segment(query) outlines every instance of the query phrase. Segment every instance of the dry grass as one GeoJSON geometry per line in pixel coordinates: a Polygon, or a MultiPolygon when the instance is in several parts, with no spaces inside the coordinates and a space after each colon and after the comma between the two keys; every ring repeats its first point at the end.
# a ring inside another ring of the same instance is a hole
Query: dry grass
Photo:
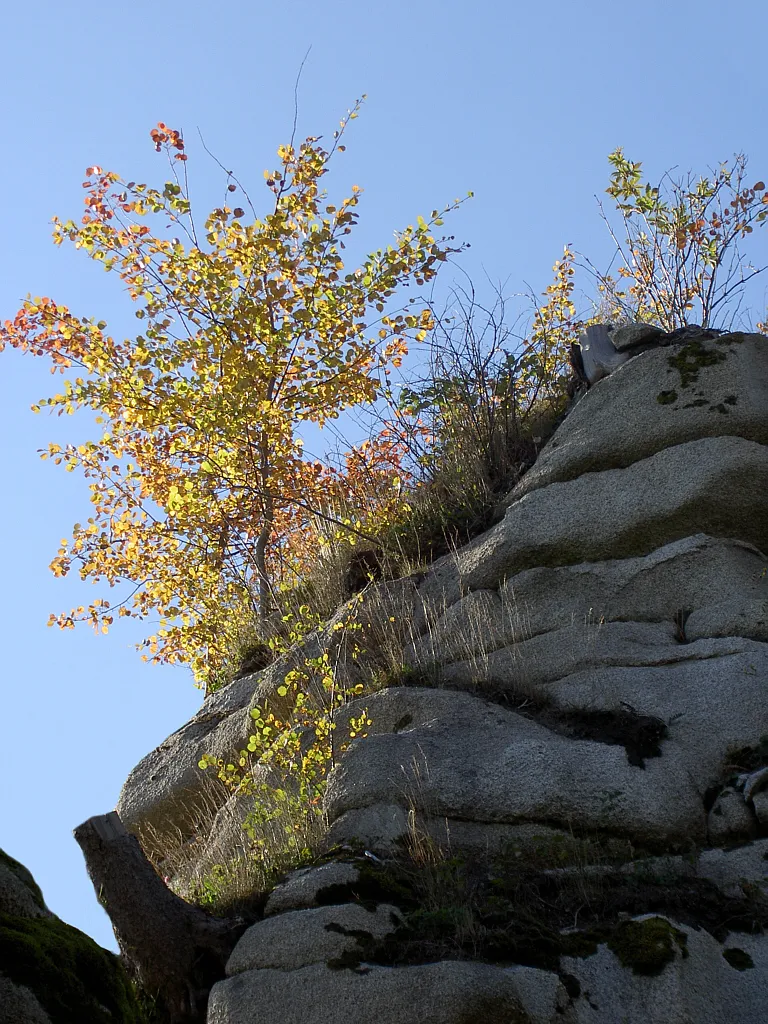
{"type": "Polygon", "coordinates": [[[319,850],[325,827],[321,811],[290,801],[270,800],[269,796],[234,798],[232,792],[214,776],[207,775],[201,791],[188,813],[189,831],[185,834],[179,829],[162,833],[150,826],[144,826],[139,837],[144,851],[157,872],[178,896],[217,915],[240,913],[249,916],[257,912],[279,876],[311,858],[319,850]],[[260,807],[261,814],[251,813],[255,805],[260,807]]]}

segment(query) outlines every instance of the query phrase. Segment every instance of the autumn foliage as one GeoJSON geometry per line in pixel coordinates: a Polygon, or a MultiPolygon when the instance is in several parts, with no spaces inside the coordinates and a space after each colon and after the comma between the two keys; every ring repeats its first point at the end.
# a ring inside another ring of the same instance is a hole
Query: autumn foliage
{"type": "Polygon", "coordinates": [[[294,583],[315,563],[322,534],[351,543],[399,528],[427,482],[443,477],[433,494],[464,502],[471,493],[486,505],[516,470],[514,441],[542,404],[560,410],[566,391],[569,349],[585,326],[597,322],[649,321],[669,330],[694,320],[712,326],[747,283],[764,269],[746,263],[738,244],[768,219],[768,192],[763,181],[748,186],[743,156],[705,177],[651,185],[620,148],[609,156],[612,172],[607,193],[615,202],[619,225],[607,221],[617,248],[618,271],[594,275],[598,290],[589,312],[577,312],[573,282],[580,255],[567,245],[542,300],[534,298],[531,328],[511,353],[508,329],[492,321],[492,347],[479,343],[474,315],[442,318],[426,300],[398,298],[406,287],[427,285],[456,247],[432,234],[457,201],[397,233],[394,242],[351,268],[344,259],[347,237],[357,224],[360,187],[332,204],[320,184],[360,103],[343,120],[327,150],[316,136],[278,148],[279,167],[263,173],[269,196],[266,213],[260,215],[239,180],[226,171],[225,202],[198,225],[190,205],[184,136],[161,122],[149,133],[155,149],[167,156],[174,174],[159,190],[93,166],[85,172],[85,212],[80,222],[54,220],[54,240],[70,242],[121,279],[143,327],[135,337],[117,341],[103,322],[78,316],[49,298],[28,299],[0,331],[0,342],[48,359],[64,377],[61,391],[37,404],[62,414],[89,408],[102,431],[100,438],[78,446],[51,445],[42,455],[89,479],[93,514],[77,525],[51,564],[57,576],[77,568],[82,578],[123,587],[115,604],[102,597],[50,620],[66,628],[83,619],[106,633],[116,614],[159,622],[144,646],[154,662],[188,662],[200,683],[216,675],[226,661],[236,615],[266,622],[281,588],[294,583]],[[335,462],[303,451],[302,424],[321,426],[359,408],[385,410],[368,438],[346,448],[335,462]],[[428,377],[393,386],[392,371],[401,365],[411,341],[430,339],[432,356],[428,377]]]}
{"type": "MultiPolygon", "coordinates": [[[[85,174],[85,212],[79,224],[54,220],[55,242],[69,241],[120,278],[134,303],[143,332],[121,341],[107,334],[107,324],[80,317],[49,298],[30,299],[2,329],[0,343],[48,357],[65,376],[62,390],[38,404],[63,413],[91,409],[103,431],[98,439],[76,447],[52,445],[43,456],[84,473],[90,482],[92,513],[62,546],[51,567],[58,576],[77,568],[82,578],[130,586],[130,594],[114,605],[104,598],[51,620],[65,627],[84,619],[106,632],[115,615],[159,619],[159,626],[146,642],[147,655],[157,662],[189,662],[200,681],[220,665],[232,609],[248,607],[265,618],[279,580],[306,557],[307,524],[334,490],[354,491],[360,479],[378,478],[384,513],[398,472],[397,446],[388,427],[349,454],[346,473],[305,455],[298,429],[307,422],[321,426],[350,408],[377,402],[391,367],[400,364],[412,339],[424,339],[433,326],[432,314],[415,300],[395,303],[400,288],[429,283],[454,247],[431,233],[443,223],[439,211],[396,234],[395,243],[372,253],[357,267],[346,267],[343,249],[356,223],[361,189],[331,204],[320,184],[359,105],[343,120],[328,150],[315,138],[278,148],[279,167],[264,174],[270,197],[268,213],[260,217],[240,183],[228,172],[226,187],[232,203],[212,210],[200,229],[191,213],[183,135],[161,123],[150,134],[156,149],[169,157],[174,177],[157,190],[92,165],[85,174]]],[[[338,526],[355,531],[363,524],[349,521],[338,526]]]]}
{"type": "Polygon", "coordinates": [[[673,178],[668,174],[655,186],[643,179],[641,163],[628,160],[620,147],[608,156],[612,171],[607,194],[614,200],[621,227],[615,230],[605,214],[620,259],[617,276],[598,275],[600,289],[616,313],[637,320],[653,323],[670,331],[694,321],[702,326],[721,326],[722,319],[749,281],[767,269],[750,264],[739,244],[768,220],[768,191],[762,179],[750,186],[746,158],[738,153],[731,163],[723,163],[708,176],[673,178]]]}

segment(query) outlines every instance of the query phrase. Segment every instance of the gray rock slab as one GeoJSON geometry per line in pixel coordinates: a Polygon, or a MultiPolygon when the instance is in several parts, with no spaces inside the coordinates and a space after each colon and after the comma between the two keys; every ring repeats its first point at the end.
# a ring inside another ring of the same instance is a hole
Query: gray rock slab
{"type": "MultiPolygon", "coordinates": [[[[475,695],[444,688],[409,685],[393,686],[357,698],[344,707],[343,718],[360,715],[365,709],[371,722],[367,729],[368,735],[405,732],[446,717],[453,716],[468,724],[474,724],[481,729],[488,716],[496,715],[496,709],[475,695]]],[[[339,722],[339,729],[343,729],[343,723],[339,722]]]]}
{"type": "Polygon", "coordinates": [[[703,349],[726,356],[722,362],[698,368],[697,378],[684,387],[679,371],[669,362],[685,354],[687,344],[656,348],[634,357],[591,388],[572,409],[530,469],[512,491],[509,500],[514,501],[533,490],[599,470],[623,468],[670,447],[701,438],[731,434],[768,445],[768,422],[764,413],[768,405],[768,348],[762,335],[731,334],[701,343],[703,349]],[[668,401],[658,401],[662,394],[668,401]]]}
{"type": "Polygon", "coordinates": [[[755,795],[762,791],[768,789],[768,767],[762,767],[753,771],[739,776],[737,784],[743,786],[744,799],[748,802],[754,800],[755,795]]]}
{"type": "MultiPolygon", "coordinates": [[[[717,593],[728,608],[758,608],[768,589],[764,555],[750,543],[698,534],[670,543],[642,557],[594,562],[555,568],[538,567],[515,574],[500,591],[500,602],[490,590],[469,595],[436,626],[435,639],[421,642],[419,657],[429,657],[429,651],[439,652],[439,644],[463,629],[469,637],[477,633],[480,611],[488,615],[486,650],[499,642],[501,636],[513,643],[573,622],[639,618],[670,621],[677,610],[694,609],[686,624],[689,630],[699,622],[705,630],[711,629],[712,613],[705,611],[697,621],[695,610],[717,593]]],[[[226,793],[211,794],[217,787],[197,765],[205,752],[228,757],[243,746],[252,728],[248,711],[285,677],[285,664],[237,681],[209,698],[196,716],[143,759],[130,774],[122,791],[117,809],[128,826],[139,830],[147,823],[163,835],[178,829],[184,834],[193,834],[195,816],[202,801],[226,801],[226,793]]],[[[371,600],[379,618],[371,617],[372,625],[383,629],[385,592],[380,588],[371,600]]],[[[407,616],[401,605],[415,588],[411,579],[394,593],[398,614],[407,616]]]]}
{"type": "Polygon", "coordinates": [[[758,821],[763,830],[768,829],[768,791],[764,790],[754,795],[752,799],[752,804],[758,821]]]}
{"type": "Polygon", "coordinates": [[[325,644],[331,650],[340,637],[332,627],[345,612],[341,609],[321,631],[311,634],[304,642],[261,671],[236,681],[207,698],[198,714],[142,759],[129,775],[121,790],[117,811],[128,828],[140,832],[150,826],[160,837],[179,833],[185,836],[193,834],[200,807],[226,801],[226,793],[212,781],[212,771],[204,772],[198,766],[204,753],[227,759],[236,751],[244,748],[252,731],[251,708],[267,706],[278,714],[286,712],[288,698],[276,694],[287,673],[309,658],[317,657],[325,644]]]}
{"type": "Polygon", "coordinates": [[[722,945],[703,929],[695,930],[679,923],[671,922],[685,937],[686,956],[678,949],[673,960],[656,976],[643,976],[622,965],[608,946],[601,946],[595,955],[582,959],[563,957],[560,968],[577,978],[582,991],[569,1009],[568,1024],[598,1024],[618,1022],[622,1024],[754,1024],[765,1019],[766,995],[768,991],[768,936],[731,934],[722,945]],[[723,954],[726,949],[739,949],[751,957],[754,967],[746,970],[734,969],[723,954]]]}
{"type": "Polygon", "coordinates": [[[577,709],[612,710],[628,705],[639,714],[661,718],[669,727],[660,762],[665,762],[675,750],[686,764],[685,771],[692,773],[702,799],[707,787],[720,781],[730,751],[755,744],[768,729],[768,703],[765,698],[768,675],[768,646],[741,637],[698,641],[680,648],[690,653],[688,659],[664,665],[635,668],[615,668],[578,672],[557,682],[540,687],[539,692],[560,710],[577,709]]]}
{"type": "Polygon", "coordinates": [[[512,824],[537,822],[567,829],[573,822],[582,828],[604,829],[637,841],[706,841],[705,791],[720,778],[728,751],[754,743],[768,728],[768,704],[765,700],[765,680],[768,676],[768,650],[765,645],[737,638],[686,645],[687,661],[641,668],[607,668],[583,671],[539,688],[555,709],[591,711],[631,709],[667,722],[669,735],[661,744],[661,757],[645,758],[645,769],[629,764],[624,747],[561,736],[530,719],[492,704],[480,707],[470,724],[450,714],[447,700],[442,714],[424,725],[395,734],[372,735],[353,744],[328,780],[327,807],[331,821],[347,812],[386,804],[414,808],[429,818],[512,824]]]}
{"type": "Polygon", "coordinates": [[[641,666],[666,664],[691,658],[690,646],[676,643],[674,623],[593,622],[588,624],[576,623],[532,638],[468,660],[444,666],[441,677],[445,684],[453,686],[474,687],[480,684],[521,693],[531,692],[537,687],[582,670],[612,666],[641,666]]]}
{"type": "Polygon", "coordinates": [[[626,468],[584,473],[578,479],[555,483],[530,492],[511,506],[501,522],[453,555],[439,560],[419,588],[419,596],[431,606],[452,605],[466,592],[494,588],[527,568],[564,566],[645,555],[666,544],[699,533],[742,540],[764,551],[768,546],[768,446],[735,436],[716,436],[669,447],[626,468]]]}
{"type": "Polygon", "coordinates": [[[583,369],[587,379],[592,385],[613,372],[630,358],[629,352],[618,352],[612,343],[610,329],[606,324],[595,324],[586,328],[578,337],[578,344],[580,348],[583,369]]]}
{"type": "Polygon", "coordinates": [[[123,786],[116,809],[125,825],[131,830],[140,831],[149,827],[162,836],[179,832],[186,838],[194,834],[196,821],[202,807],[211,802],[225,802],[227,795],[210,770],[206,773],[199,768],[199,762],[205,752],[228,758],[247,742],[251,720],[246,709],[226,715],[215,713],[208,718],[205,711],[191,720],[141,760],[131,772],[123,786]]]}
{"type": "Polygon", "coordinates": [[[728,895],[743,896],[745,887],[757,887],[768,897],[768,839],[760,839],[732,849],[723,849],[715,848],[702,851],[697,861],[696,872],[699,876],[709,879],[728,895]]]}
{"type": "Polygon", "coordinates": [[[328,843],[360,843],[377,855],[385,857],[401,854],[403,849],[422,844],[426,838],[446,856],[460,855],[465,858],[483,858],[514,855],[535,857],[540,850],[550,851],[555,843],[560,850],[572,848],[577,852],[578,843],[570,830],[554,828],[538,822],[519,824],[460,820],[446,816],[430,817],[425,813],[410,814],[401,805],[377,804],[369,807],[347,811],[331,823],[328,835],[328,843]]]}
{"type": "Polygon", "coordinates": [[[359,869],[353,864],[340,861],[334,861],[324,864],[300,869],[291,873],[288,878],[273,889],[266,903],[264,912],[266,917],[292,910],[315,907],[320,893],[331,886],[350,885],[359,879],[359,869]]]}
{"type": "Polygon", "coordinates": [[[768,574],[763,573],[767,558],[758,548],[744,542],[698,533],[665,545],[642,557],[582,563],[570,566],[552,568],[536,567],[515,575],[498,589],[504,611],[503,635],[507,642],[516,642],[575,622],[624,621],[672,621],[680,611],[692,612],[712,604],[714,595],[718,601],[748,602],[768,599],[768,574]]]}
{"type": "Polygon", "coordinates": [[[216,984],[211,991],[207,1024],[470,1024],[532,1024],[532,1019],[523,1008],[518,989],[531,989],[525,982],[518,983],[513,972],[487,964],[458,961],[441,962],[398,968],[367,966],[361,972],[329,970],[325,965],[314,965],[293,971],[264,970],[248,971],[216,984]]]}
{"type": "Polygon", "coordinates": [[[729,743],[736,749],[754,744],[768,728],[768,707],[763,708],[768,664],[768,646],[739,636],[713,640],[700,640],[677,647],[684,657],[670,659],[669,664],[639,668],[605,668],[579,672],[541,687],[541,691],[560,709],[572,708],[602,710],[620,707],[625,700],[641,715],[653,715],[669,723],[670,733],[694,749],[723,751],[729,743]],[[708,739],[708,730],[720,732],[717,737],[708,739]]]}
{"type": "Polygon", "coordinates": [[[453,661],[475,653],[493,650],[504,642],[504,607],[501,599],[495,591],[479,590],[467,595],[440,615],[426,634],[407,646],[404,653],[404,659],[407,664],[428,665],[433,662],[453,661]]]}
{"type": "Polygon", "coordinates": [[[564,738],[514,713],[500,711],[478,729],[447,718],[404,733],[372,736],[352,745],[330,777],[325,801],[330,821],[351,810],[393,801],[433,818],[445,817],[478,822],[517,824],[535,822],[563,827],[602,829],[640,841],[679,841],[682,837],[704,840],[705,820],[700,793],[687,770],[690,760],[674,750],[664,751],[664,758],[647,760],[645,770],[629,765],[624,747],[564,738]]]}
{"type": "MultiPolygon", "coordinates": [[[[556,973],[525,966],[514,966],[506,969],[517,990],[520,1001],[532,1024],[552,1024],[552,1022],[567,1022],[568,1018],[563,1015],[567,1012],[570,1002],[567,991],[556,973]]],[[[492,1020],[484,1024],[494,1024],[492,1020]]]]}
{"type": "Polygon", "coordinates": [[[742,593],[697,609],[685,620],[685,637],[690,641],[706,637],[740,636],[763,642],[768,642],[768,574],[761,576],[762,590],[766,591],[766,597],[752,597],[742,593]]]}
{"type": "Polygon", "coordinates": [[[372,911],[357,904],[349,903],[343,905],[291,911],[267,918],[251,926],[238,941],[226,965],[226,974],[231,976],[250,971],[271,968],[292,971],[311,964],[328,963],[347,953],[359,953],[363,959],[366,941],[381,940],[402,924],[402,915],[396,907],[381,903],[372,911]]]}
{"type": "Polygon", "coordinates": [[[457,853],[465,858],[507,856],[522,856],[533,858],[543,851],[551,852],[553,848],[578,851],[578,841],[570,830],[555,828],[538,822],[518,824],[474,822],[446,817],[430,818],[422,814],[409,821],[409,827],[416,830],[417,834],[428,836],[447,857],[457,853]]]}
{"type": "Polygon", "coordinates": [[[516,574],[496,591],[473,591],[446,610],[433,609],[432,623],[425,636],[406,646],[403,657],[407,663],[427,664],[431,661],[456,660],[456,653],[468,648],[473,653],[487,653],[507,644],[522,642],[542,633],[581,623],[586,629],[602,621],[668,622],[677,624],[685,615],[686,636],[690,641],[708,635],[749,635],[758,640],[762,615],[757,613],[768,600],[768,574],[764,570],[768,559],[752,544],[698,534],[668,544],[644,556],[552,568],[538,567],[516,574]],[[739,615],[745,611],[753,615],[746,626],[739,615]]]}
{"type": "Polygon", "coordinates": [[[14,871],[0,858],[0,913],[18,917],[31,918],[51,916],[49,911],[42,906],[36,894],[15,871],[14,871]]]}
{"type": "Polygon", "coordinates": [[[325,844],[332,848],[335,844],[354,842],[378,853],[394,853],[409,834],[409,816],[403,805],[383,801],[358,808],[354,808],[342,814],[330,824],[325,844]]]}

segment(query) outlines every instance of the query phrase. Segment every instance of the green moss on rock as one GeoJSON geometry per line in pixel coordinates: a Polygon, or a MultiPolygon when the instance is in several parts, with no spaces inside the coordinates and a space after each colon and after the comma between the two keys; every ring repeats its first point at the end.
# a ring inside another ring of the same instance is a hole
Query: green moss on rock
{"type": "Polygon", "coordinates": [[[648,976],[660,974],[665,966],[675,959],[676,951],[680,951],[683,957],[687,957],[687,936],[668,922],[664,917],[650,917],[640,921],[627,921],[620,923],[607,940],[607,945],[616,956],[624,967],[630,967],[635,974],[648,976]]]}
{"type": "MultiPolygon", "coordinates": [[[[648,859],[653,853],[672,854],[678,850],[642,850],[608,836],[572,837],[543,837],[529,849],[512,846],[497,858],[426,857],[415,862],[407,851],[383,864],[356,857],[359,877],[353,882],[325,887],[315,898],[319,906],[355,902],[371,910],[384,901],[400,908],[404,925],[363,952],[356,950],[344,962],[331,965],[357,968],[361,962],[397,967],[449,959],[515,964],[559,972],[563,958],[589,958],[603,945],[611,949],[624,966],[641,975],[658,974],[678,953],[687,957],[686,935],[669,921],[705,930],[720,943],[732,932],[760,933],[768,929],[768,906],[748,894],[727,897],[709,880],[690,876],[648,859]],[[628,872],[621,868],[633,862],[635,870],[628,872]]],[[[335,852],[348,859],[348,852],[340,849],[335,852]]]]}
{"type": "Polygon", "coordinates": [[[143,1017],[130,982],[117,956],[102,948],[88,936],[55,917],[26,918],[1,915],[0,920],[0,960],[4,974],[12,981],[30,988],[55,1024],[142,1024],[143,1017]]]}

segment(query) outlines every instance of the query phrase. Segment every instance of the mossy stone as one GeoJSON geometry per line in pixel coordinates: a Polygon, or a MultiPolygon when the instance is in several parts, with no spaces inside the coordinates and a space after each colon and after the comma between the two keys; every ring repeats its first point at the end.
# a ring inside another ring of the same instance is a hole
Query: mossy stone
{"type": "Polygon", "coordinates": [[[667,964],[674,961],[677,949],[686,957],[687,936],[668,922],[665,918],[651,917],[640,921],[628,921],[620,923],[606,942],[608,946],[624,967],[630,967],[635,974],[649,976],[659,974],[667,964]]]}
{"type": "Polygon", "coordinates": [[[698,380],[699,373],[702,368],[716,365],[726,359],[726,353],[706,346],[699,340],[694,339],[690,341],[679,350],[675,355],[668,358],[668,363],[671,368],[678,371],[682,388],[686,388],[698,380]]]}
{"type": "Polygon", "coordinates": [[[88,1024],[143,1024],[144,1018],[129,980],[117,956],[99,946],[90,937],[55,917],[28,918],[0,915],[0,962],[4,973],[10,980],[31,990],[50,1017],[52,1024],[88,1024]]]}
{"type": "Polygon", "coordinates": [[[0,863],[13,873],[30,891],[36,904],[43,910],[47,910],[42,893],[30,871],[19,862],[0,849],[0,863]]]}

